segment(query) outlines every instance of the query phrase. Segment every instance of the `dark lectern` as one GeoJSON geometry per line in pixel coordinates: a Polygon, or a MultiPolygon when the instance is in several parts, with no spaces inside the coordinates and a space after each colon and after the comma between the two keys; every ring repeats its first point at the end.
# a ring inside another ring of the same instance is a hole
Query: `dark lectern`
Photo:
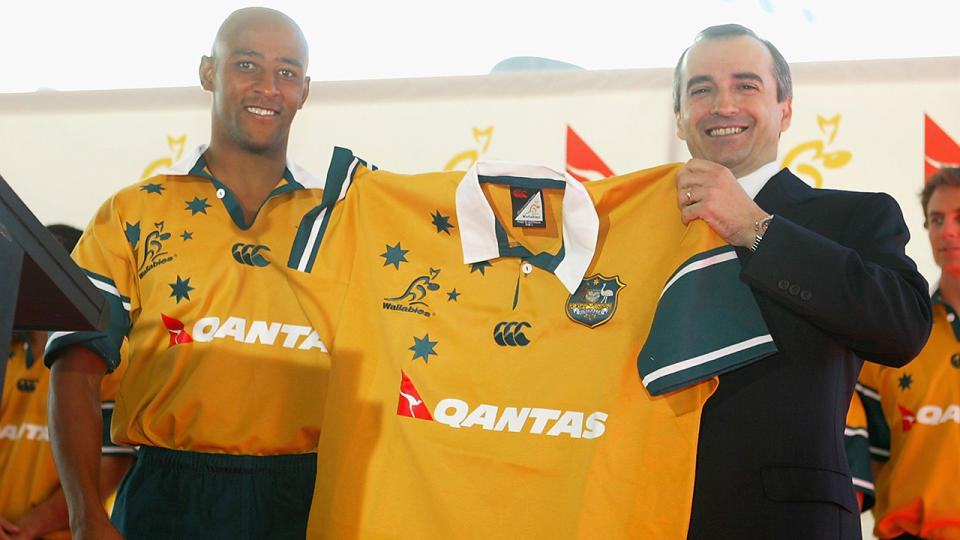
{"type": "Polygon", "coordinates": [[[109,322],[109,306],[106,299],[70,258],[64,249],[28,209],[1,176],[0,179],[0,346],[4,347],[0,352],[0,394],[2,390],[12,330],[104,330],[109,322]]]}

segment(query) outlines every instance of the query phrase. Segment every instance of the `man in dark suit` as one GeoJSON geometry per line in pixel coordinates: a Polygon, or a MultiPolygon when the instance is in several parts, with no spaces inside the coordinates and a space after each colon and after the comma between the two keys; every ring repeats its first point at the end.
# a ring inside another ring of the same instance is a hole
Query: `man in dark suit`
{"type": "Polygon", "coordinates": [[[740,25],[724,25],[705,29],[679,59],[674,78],[674,102],[678,136],[686,142],[693,158],[677,173],[678,200],[685,223],[701,218],[736,249],[742,266],[741,279],[751,287],[779,353],[720,377],[719,390],[707,402],[702,416],[689,538],[800,539],[861,538],[859,514],[844,450],[844,420],[862,360],[902,366],[919,352],[929,335],[932,317],[926,282],[903,251],[909,235],[897,203],[889,195],[813,189],[776,163],[778,139],[791,122],[792,92],[789,67],[774,46],[740,25]]]}

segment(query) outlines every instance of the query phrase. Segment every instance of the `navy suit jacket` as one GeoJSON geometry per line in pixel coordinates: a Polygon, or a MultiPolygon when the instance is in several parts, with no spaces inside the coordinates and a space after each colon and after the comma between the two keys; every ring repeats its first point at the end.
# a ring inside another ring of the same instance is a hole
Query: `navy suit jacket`
{"type": "Polygon", "coordinates": [[[756,253],[737,248],[742,267],[741,279],[751,287],[779,353],[719,377],[719,388],[705,405],[701,423],[694,497],[688,539],[861,539],[859,513],[844,450],[843,432],[846,414],[863,359],[899,367],[920,352],[931,330],[932,318],[928,285],[904,251],[909,234],[898,205],[890,195],[811,188],[785,168],[772,178],[754,199],[760,207],[775,216],[756,253]]]}

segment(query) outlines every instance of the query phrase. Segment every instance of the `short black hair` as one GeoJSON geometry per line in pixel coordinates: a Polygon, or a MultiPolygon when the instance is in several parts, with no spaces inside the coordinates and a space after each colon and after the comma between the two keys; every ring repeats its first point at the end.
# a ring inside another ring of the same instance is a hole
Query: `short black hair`
{"type": "Polygon", "coordinates": [[[692,45],[683,51],[675,67],[673,79],[673,104],[675,113],[680,112],[680,98],[681,94],[680,81],[680,73],[683,62],[690,49],[699,42],[708,39],[717,39],[729,37],[746,36],[757,40],[766,46],[773,58],[775,77],[777,81],[777,101],[781,102],[792,97],[792,78],[789,66],[784,57],[772,43],[759,37],[755,32],[744,26],[737,24],[722,24],[708,27],[697,34],[692,45]]]}
{"type": "Polygon", "coordinates": [[[933,174],[928,178],[920,195],[924,219],[924,228],[928,228],[927,213],[929,202],[934,192],[939,188],[944,186],[953,187],[960,187],[960,168],[952,167],[945,167],[933,174]]]}
{"type": "Polygon", "coordinates": [[[69,225],[61,224],[53,224],[46,227],[48,230],[66,250],[68,253],[72,252],[77,243],[82,235],[82,231],[69,225]]]}

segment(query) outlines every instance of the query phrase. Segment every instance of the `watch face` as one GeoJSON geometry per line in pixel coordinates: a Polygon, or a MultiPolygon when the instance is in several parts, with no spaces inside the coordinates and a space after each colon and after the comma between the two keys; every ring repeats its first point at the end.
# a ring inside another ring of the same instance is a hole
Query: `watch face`
{"type": "Polygon", "coordinates": [[[757,228],[757,233],[761,236],[765,233],[769,225],[773,218],[770,214],[769,216],[760,221],[757,228]]]}

